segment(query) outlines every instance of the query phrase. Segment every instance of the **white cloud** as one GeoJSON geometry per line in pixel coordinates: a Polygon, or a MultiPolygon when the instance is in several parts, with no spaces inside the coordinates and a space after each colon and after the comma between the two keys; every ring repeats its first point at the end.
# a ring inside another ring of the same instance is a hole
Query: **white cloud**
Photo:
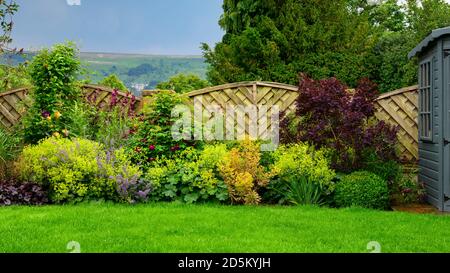
{"type": "Polygon", "coordinates": [[[66,0],[68,5],[72,6],[77,5],[77,6],[81,5],[81,0],[66,0]]]}

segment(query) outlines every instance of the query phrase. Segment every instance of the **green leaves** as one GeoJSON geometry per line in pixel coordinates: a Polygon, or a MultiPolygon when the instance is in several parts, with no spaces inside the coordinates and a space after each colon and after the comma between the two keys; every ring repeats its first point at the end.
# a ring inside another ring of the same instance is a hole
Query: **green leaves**
{"type": "Polygon", "coordinates": [[[343,177],[336,185],[335,198],[336,204],[340,207],[357,206],[376,209],[384,209],[388,207],[389,203],[389,191],[387,182],[378,176],[372,173],[364,171],[358,171],[343,177]]]}
{"type": "Polygon", "coordinates": [[[202,79],[194,74],[179,74],[170,78],[168,81],[159,83],[156,88],[164,90],[172,90],[178,93],[184,93],[189,92],[194,90],[198,90],[209,86],[208,81],[202,79]]]}
{"type": "Polygon", "coordinates": [[[64,130],[69,130],[73,121],[70,115],[71,110],[80,97],[80,90],[76,85],[75,80],[80,68],[80,63],[77,56],[77,48],[73,43],[55,45],[51,50],[45,49],[35,56],[29,68],[29,73],[34,87],[31,96],[33,100],[33,104],[24,120],[25,141],[28,143],[36,143],[41,139],[51,135],[61,135],[64,130]],[[52,114],[58,112],[63,114],[60,118],[52,118],[52,114]]]}
{"type": "Polygon", "coordinates": [[[127,87],[125,85],[119,78],[116,74],[110,74],[110,75],[106,77],[101,81],[97,84],[108,87],[122,91],[126,91],[127,89],[127,87]]]}
{"type": "Polygon", "coordinates": [[[289,176],[284,182],[286,185],[286,191],[281,193],[285,195],[285,200],[290,203],[294,205],[319,205],[319,206],[324,204],[323,198],[323,191],[321,185],[315,182],[310,180],[305,176],[295,177],[297,176],[289,176]]]}
{"type": "Polygon", "coordinates": [[[366,37],[371,37],[371,28],[365,15],[360,15],[348,9],[348,0],[328,1],[311,1],[289,0],[276,1],[272,0],[245,0],[235,1],[224,1],[224,13],[219,23],[226,32],[221,42],[212,50],[207,46],[203,44],[204,56],[209,64],[208,79],[214,84],[251,80],[259,80],[283,82],[293,84],[297,83],[299,72],[305,72],[316,78],[337,76],[350,85],[356,84],[356,80],[363,76],[368,76],[368,72],[363,65],[365,61],[364,57],[374,42],[366,37]],[[347,72],[350,66],[354,69],[354,73],[347,72]],[[335,61],[336,56],[340,56],[340,61],[335,61]],[[317,67],[321,67],[324,71],[317,71],[317,67]]]}
{"type": "Polygon", "coordinates": [[[218,24],[226,31],[221,41],[212,49],[206,44],[202,44],[203,54],[210,67],[207,74],[209,82],[216,84],[252,80],[274,81],[294,84],[298,84],[298,73],[303,72],[315,79],[335,77],[351,87],[355,87],[360,78],[367,77],[381,86],[379,91],[386,92],[417,83],[415,60],[409,61],[406,54],[434,29],[450,25],[450,5],[442,0],[410,0],[405,4],[400,4],[395,0],[371,1],[345,0],[328,1],[298,0],[225,0],[223,6],[224,12],[218,24]]]}

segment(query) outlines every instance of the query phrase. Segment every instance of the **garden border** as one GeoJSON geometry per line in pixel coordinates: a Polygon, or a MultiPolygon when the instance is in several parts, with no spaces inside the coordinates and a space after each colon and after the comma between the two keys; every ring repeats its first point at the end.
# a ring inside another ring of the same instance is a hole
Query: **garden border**
{"type": "MultiPolygon", "coordinates": [[[[185,94],[191,99],[202,97],[203,108],[209,104],[219,105],[223,108],[227,105],[252,105],[252,104],[269,106],[278,105],[281,111],[291,112],[295,110],[295,102],[299,87],[282,83],[255,81],[247,81],[210,87],[190,92],[185,94]]],[[[400,153],[403,161],[416,163],[418,159],[418,123],[417,119],[418,103],[417,86],[410,86],[382,94],[375,101],[376,111],[375,115],[377,119],[399,127],[398,137],[400,153]]],[[[26,87],[5,92],[0,94],[0,126],[9,128],[15,125],[22,117],[30,103],[27,99],[30,88],[26,87]]],[[[97,92],[94,104],[100,108],[108,106],[114,89],[98,85],[85,84],[81,86],[87,99],[97,92]]],[[[142,107],[143,97],[149,96],[154,93],[146,90],[141,97],[136,97],[136,107],[142,107]]],[[[130,97],[131,95],[123,92],[117,92],[117,102],[130,97]]]]}

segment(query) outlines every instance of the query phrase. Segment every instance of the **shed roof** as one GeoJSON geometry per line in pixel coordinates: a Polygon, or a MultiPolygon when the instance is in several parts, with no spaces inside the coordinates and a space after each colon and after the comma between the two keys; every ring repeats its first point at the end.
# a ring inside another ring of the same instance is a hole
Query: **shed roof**
{"type": "Polygon", "coordinates": [[[445,35],[450,35],[450,26],[448,26],[448,27],[436,29],[432,31],[432,33],[423,40],[408,54],[408,58],[413,58],[424,50],[434,41],[445,35]]]}

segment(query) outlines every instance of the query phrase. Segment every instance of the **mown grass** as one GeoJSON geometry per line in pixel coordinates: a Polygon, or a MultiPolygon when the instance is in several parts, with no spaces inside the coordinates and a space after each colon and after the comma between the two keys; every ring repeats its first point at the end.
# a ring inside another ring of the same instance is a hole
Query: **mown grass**
{"type": "Polygon", "coordinates": [[[368,252],[367,245],[371,240],[381,243],[381,252],[450,252],[450,217],[443,215],[423,215],[404,213],[375,211],[355,208],[338,210],[325,208],[264,206],[253,207],[239,206],[164,204],[155,204],[141,205],[86,204],[80,205],[32,207],[12,207],[0,208],[0,252],[68,252],[66,246],[69,241],[76,241],[80,243],[82,252],[124,252],[128,253],[147,252],[293,252],[368,252]]]}

